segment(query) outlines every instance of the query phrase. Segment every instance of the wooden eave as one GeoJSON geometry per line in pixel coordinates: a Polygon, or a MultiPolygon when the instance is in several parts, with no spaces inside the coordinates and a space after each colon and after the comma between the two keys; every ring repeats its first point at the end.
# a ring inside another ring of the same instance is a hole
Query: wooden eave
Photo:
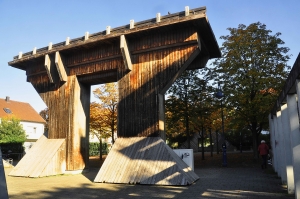
{"type": "Polygon", "coordinates": [[[120,27],[114,28],[110,30],[110,34],[106,34],[106,31],[90,34],[87,40],[84,39],[84,36],[70,40],[69,44],[65,46],[66,42],[62,42],[52,45],[52,49],[48,51],[48,47],[44,47],[36,50],[36,54],[33,54],[33,51],[28,52],[23,54],[21,58],[18,58],[18,56],[14,56],[13,61],[8,62],[8,65],[22,70],[26,70],[28,63],[43,59],[46,54],[52,54],[58,51],[62,52],[63,54],[67,54],[81,50],[84,48],[91,48],[102,43],[110,43],[114,42],[119,39],[121,35],[125,35],[129,38],[134,37],[139,37],[145,34],[152,30],[163,32],[172,29],[183,28],[189,26],[195,26],[198,31],[202,40],[205,44],[210,58],[216,58],[221,57],[221,53],[215,37],[210,25],[206,16],[206,7],[199,7],[201,8],[191,9],[188,16],[185,16],[185,12],[180,12],[164,16],[161,16],[161,21],[156,23],[156,18],[151,19],[139,22],[135,22],[134,28],[130,29],[129,24],[120,27]]]}

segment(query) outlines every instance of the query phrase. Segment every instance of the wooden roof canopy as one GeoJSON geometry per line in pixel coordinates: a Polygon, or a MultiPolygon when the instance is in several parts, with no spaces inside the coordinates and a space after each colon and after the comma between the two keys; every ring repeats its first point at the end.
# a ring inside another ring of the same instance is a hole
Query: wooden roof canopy
{"type": "MultiPolygon", "coordinates": [[[[55,44],[50,43],[49,46],[38,49],[34,48],[34,50],[23,54],[19,52],[19,55],[13,57],[13,61],[7,63],[11,66],[26,71],[28,82],[28,76],[33,75],[38,75],[35,70],[35,74],[26,70],[33,65],[44,64],[46,55],[54,55],[58,50],[62,57],[67,57],[73,54],[95,48],[96,46],[107,45],[115,43],[120,43],[120,36],[125,34],[127,40],[134,39],[138,39],[158,32],[163,33],[167,31],[174,31],[186,28],[194,27],[197,31],[201,39],[201,40],[201,44],[205,50],[201,52],[206,54],[210,59],[220,57],[221,55],[216,39],[206,16],[206,7],[202,7],[193,9],[189,9],[187,5],[184,11],[163,16],[161,16],[159,12],[156,17],[148,20],[138,22],[130,21],[130,24],[115,28],[106,27],[106,30],[92,34],[86,33],[84,36],[73,39],[67,38],[65,41],[55,44]]],[[[88,77],[85,83],[92,85],[102,83],[114,82],[117,81],[116,72],[112,70],[110,74],[106,72],[107,73],[98,75],[94,78],[88,77]]],[[[145,48],[137,51],[129,51],[132,55],[160,49],[169,48],[173,46],[192,44],[190,42],[200,42],[200,41],[191,41],[183,43],[169,44],[162,46],[148,45],[145,48]]],[[[86,61],[86,63],[96,62],[106,59],[112,59],[122,57],[121,52],[120,54],[110,55],[104,58],[103,57],[96,59],[86,61]]],[[[81,62],[72,64],[64,63],[67,68],[75,67],[78,65],[86,64],[81,62]]],[[[46,71],[40,71],[41,74],[46,71]]],[[[84,74],[82,79],[84,82],[84,74]]]]}

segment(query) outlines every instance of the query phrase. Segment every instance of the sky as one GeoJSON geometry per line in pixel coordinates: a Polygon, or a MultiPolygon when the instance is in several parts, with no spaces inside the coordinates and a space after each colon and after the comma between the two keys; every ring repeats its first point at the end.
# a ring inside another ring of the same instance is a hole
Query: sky
{"type": "MultiPolygon", "coordinates": [[[[223,42],[219,37],[230,34],[227,28],[237,28],[239,24],[243,24],[247,26],[252,23],[259,22],[265,24],[267,29],[271,30],[273,35],[278,32],[283,34],[279,37],[286,43],[283,46],[291,48],[288,54],[292,55],[288,64],[292,67],[300,51],[300,20],[299,16],[300,4],[299,0],[226,0],[115,0],[106,1],[102,0],[53,0],[49,1],[33,0],[0,0],[0,98],[4,99],[8,95],[11,100],[29,103],[38,113],[47,107],[33,87],[26,79],[25,71],[8,66],[8,62],[13,60],[13,56],[17,55],[21,52],[25,53],[33,50],[34,47],[41,48],[48,46],[49,42],[56,43],[65,41],[67,37],[76,38],[84,36],[85,32],[94,33],[104,31],[108,25],[113,28],[129,24],[132,19],[136,22],[145,20],[156,17],[156,13],[161,13],[162,16],[167,14],[168,12],[173,13],[184,11],[186,5],[191,9],[205,6],[207,10],[207,16],[220,48],[223,42]]],[[[97,101],[92,95],[91,101],[97,101]]],[[[93,86],[92,90],[98,87],[93,86]]]]}

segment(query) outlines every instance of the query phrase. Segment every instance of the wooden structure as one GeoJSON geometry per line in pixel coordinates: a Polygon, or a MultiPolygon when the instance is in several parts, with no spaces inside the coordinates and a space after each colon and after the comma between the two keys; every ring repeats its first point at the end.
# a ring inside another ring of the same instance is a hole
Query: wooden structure
{"type": "Polygon", "coordinates": [[[134,138],[118,138],[96,177],[94,182],[121,183],[138,184],[174,185],[187,185],[191,184],[199,178],[181,159],[171,148],[167,146],[161,138],[157,137],[136,137],[134,138]],[[114,162],[113,166],[110,162],[114,162]]]}
{"type": "Polygon", "coordinates": [[[66,138],[66,170],[81,170],[88,167],[87,163],[88,157],[88,149],[90,90],[90,85],[114,82],[118,82],[119,92],[118,117],[118,137],[160,137],[165,141],[164,124],[164,95],[167,90],[184,70],[189,70],[203,68],[209,59],[222,56],[212,30],[206,16],[206,8],[202,7],[190,10],[187,6],[185,11],[165,16],[158,14],[155,18],[140,22],[130,21],[130,24],[113,29],[108,25],[105,31],[92,34],[87,33],[82,37],[55,44],[50,43],[48,47],[37,49],[27,53],[15,56],[13,61],[9,62],[9,65],[26,71],[27,81],[31,83],[49,108],[49,139],[55,139],[66,138]]]}
{"type": "Polygon", "coordinates": [[[60,174],[64,174],[66,167],[66,160],[65,139],[48,139],[44,136],[41,137],[33,146],[27,153],[13,169],[9,174],[10,176],[29,177],[42,177],[60,174]]]}

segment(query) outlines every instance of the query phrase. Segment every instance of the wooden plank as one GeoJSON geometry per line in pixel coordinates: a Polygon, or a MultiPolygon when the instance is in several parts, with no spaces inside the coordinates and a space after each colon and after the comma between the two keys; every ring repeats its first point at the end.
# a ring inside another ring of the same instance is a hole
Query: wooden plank
{"type": "Polygon", "coordinates": [[[55,64],[59,75],[60,81],[65,82],[67,81],[67,76],[65,68],[60,55],[59,51],[58,50],[55,54],[55,64]]]}
{"type": "MultiPolygon", "coordinates": [[[[136,160],[134,164],[135,164],[133,168],[134,168],[133,175],[131,175],[130,182],[130,183],[134,184],[132,183],[140,182],[139,175],[140,177],[140,173],[139,173],[141,169],[143,161],[140,160],[143,160],[145,157],[145,152],[147,151],[143,149],[146,147],[143,146],[139,148],[140,153],[135,153],[134,156],[134,160],[136,160]]],[[[138,138],[138,140],[136,140],[142,144],[140,145],[144,145],[147,146],[149,144],[150,140],[150,139],[138,138]]]]}
{"type": "Polygon", "coordinates": [[[44,65],[47,72],[50,83],[54,83],[54,82],[51,72],[51,62],[50,58],[48,54],[46,54],[45,57],[45,64],[44,65]]]}
{"type": "Polygon", "coordinates": [[[177,73],[168,83],[163,89],[161,89],[160,93],[162,94],[166,94],[165,93],[169,88],[175,81],[184,71],[192,62],[200,53],[200,50],[198,49],[196,49],[188,59],[177,73]]]}
{"type": "Polygon", "coordinates": [[[149,170],[150,166],[154,166],[154,165],[150,163],[149,153],[153,152],[152,151],[150,147],[152,145],[153,139],[154,138],[146,138],[142,140],[144,141],[143,145],[144,145],[142,149],[141,149],[143,152],[143,157],[139,156],[140,157],[136,159],[139,161],[139,168],[137,172],[137,176],[135,176],[136,183],[140,183],[142,180],[143,179],[148,178],[152,175],[151,174],[149,170]],[[145,141],[149,143],[146,145],[145,141]]]}
{"type": "Polygon", "coordinates": [[[154,161],[153,162],[152,166],[151,164],[148,165],[151,165],[150,169],[149,173],[150,171],[151,176],[148,178],[147,183],[148,184],[155,184],[156,175],[159,171],[159,166],[158,166],[161,160],[161,155],[160,157],[162,150],[163,152],[163,147],[162,140],[158,138],[152,138],[152,144],[155,144],[155,147],[151,147],[155,150],[151,150],[152,153],[149,155],[155,157],[150,161],[154,161]]]}
{"type": "Polygon", "coordinates": [[[191,173],[195,173],[191,170],[186,170],[184,171],[180,168],[184,168],[182,163],[186,164],[165,144],[161,138],[157,137],[135,137],[133,138],[118,138],[107,158],[108,162],[107,165],[106,160],[97,175],[94,182],[101,182],[133,184],[139,183],[144,184],[178,185],[186,185],[192,183],[199,178],[196,174],[188,174],[191,173]]]}
{"type": "Polygon", "coordinates": [[[41,177],[51,175],[56,175],[62,173],[54,173],[58,168],[62,168],[62,165],[66,163],[62,162],[58,162],[51,159],[55,158],[60,151],[59,151],[64,145],[65,139],[48,139],[43,135],[33,146],[9,174],[11,176],[35,177],[41,177]],[[57,162],[59,164],[53,164],[57,162]]]}
{"type": "Polygon", "coordinates": [[[132,66],[131,57],[128,47],[126,39],[124,35],[121,35],[120,38],[120,47],[123,58],[124,63],[125,67],[125,69],[132,70],[132,66]]]}
{"type": "Polygon", "coordinates": [[[31,168],[31,163],[33,160],[35,154],[38,150],[44,143],[47,138],[43,135],[42,135],[39,139],[31,148],[26,154],[19,162],[9,174],[9,175],[14,176],[21,176],[28,177],[28,172],[32,167],[31,168]]]}

